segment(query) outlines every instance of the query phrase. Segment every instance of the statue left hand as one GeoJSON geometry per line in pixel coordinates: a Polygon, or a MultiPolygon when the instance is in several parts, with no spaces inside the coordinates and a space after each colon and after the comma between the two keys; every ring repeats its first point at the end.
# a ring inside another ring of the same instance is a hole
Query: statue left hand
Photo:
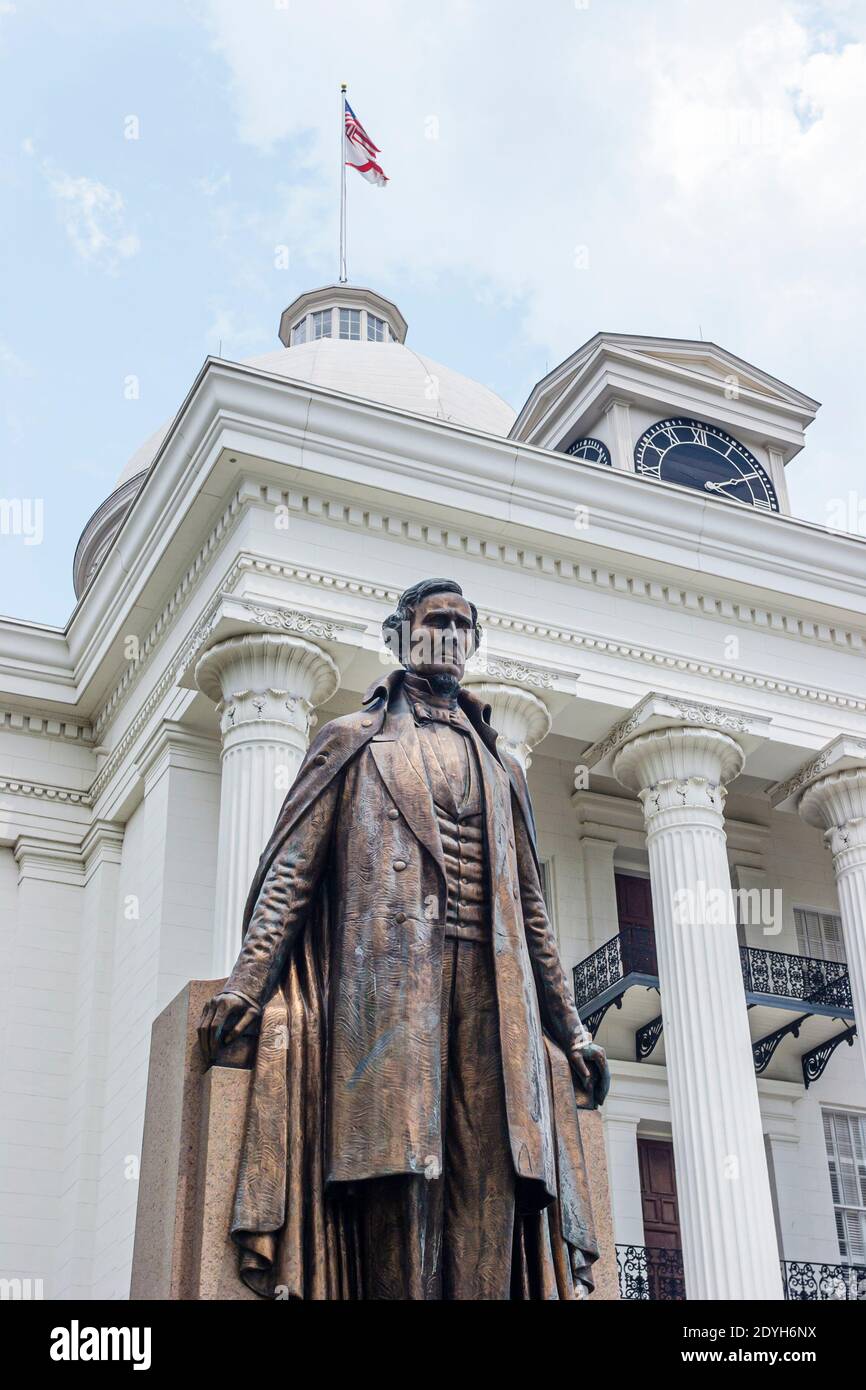
{"type": "Polygon", "coordinates": [[[575,1044],[569,1052],[569,1059],[576,1082],[584,1090],[593,1089],[596,1106],[602,1105],[608,1093],[610,1085],[610,1071],[604,1048],[592,1042],[581,1044],[575,1044]]]}

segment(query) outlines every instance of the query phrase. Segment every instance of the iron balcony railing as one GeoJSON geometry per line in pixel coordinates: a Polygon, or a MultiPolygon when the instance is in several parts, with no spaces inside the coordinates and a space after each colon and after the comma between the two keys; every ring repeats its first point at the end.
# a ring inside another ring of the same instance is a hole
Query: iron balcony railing
{"type": "Polygon", "coordinates": [[[619,1278],[620,1297],[625,1300],[656,1301],[682,1301],[686,1298],[681,1249],[622,1245],[615,1245],[619,1278]]]}
{"type": "Polygon", "coordinates": [[[783,1280],[786,1300],[794,1301],[866,1301],[866,1266],[785,1261],[782,1265],[783,1280]]]}
{"type": "MultiPolygon", "coordinates": [[[[849,974],[845,963],[756,948],[739,947],[745,992],[793,999],[805,1004],[830,1006],[848,1009],[853,1007],[849,974]]],[[[654,935],[646,929],[624,924],[618,933],[573,968],[573,984],[576,1004],[579,1010],[633,973],[657,979],[658,971],[654,935]]]]}
{"type": "Polygon", "coordinates": [[[597,998],[628,975],[639,973],[657,979],[658,971],[654,934],[644,928],[623,924],[619,933],[574,967],[573,978],[575,1001],[578,1008],[597,998]]]}
{"type": "Polygon", "coordinates": [[[809,1004],[824,1004],[849,1009],[853,1007],[849,975],[846,963],[756,948],[740,947],[740,953],[744,985],[747,992],[789,998],[809,1004]]]}
{"type": "MultiPolygon", "coordinates": [[[[681,1250],[617,1244],[616,1250],[620,1295],[623,1300],[658,1301],[681,1301],[686,1299],[681,1250]]],[[[857,1265],[783,1261],[781,1266],[785,1299],[791,1301],[866,1301],[866,1266],[857,1265]]]]}

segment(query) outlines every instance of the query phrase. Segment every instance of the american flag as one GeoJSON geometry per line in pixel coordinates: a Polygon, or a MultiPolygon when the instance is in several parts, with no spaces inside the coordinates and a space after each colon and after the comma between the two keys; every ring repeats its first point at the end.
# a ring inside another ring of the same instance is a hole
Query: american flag
{"type": "Polygon", "coordinates": [[[384,187],[389,180],[375,158],[380,152],[368,135],[347,101],[344,101],[344,117],[345,123],[344,138],[345,162],[347,166],[355,169],[369,182],[384,187]]]}

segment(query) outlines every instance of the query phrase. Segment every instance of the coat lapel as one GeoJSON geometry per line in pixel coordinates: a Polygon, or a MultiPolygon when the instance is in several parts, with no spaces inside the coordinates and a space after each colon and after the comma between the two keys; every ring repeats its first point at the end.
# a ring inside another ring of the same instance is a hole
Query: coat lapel
{"type": "Polygon", "coordinates": [[[445,878],[445,864],[443,848],[414,721],[411,715],[389,714],[381,732],[371,740],[369,747],[379,773],[397,807],[416,837],[431,854],[445,878]]]}

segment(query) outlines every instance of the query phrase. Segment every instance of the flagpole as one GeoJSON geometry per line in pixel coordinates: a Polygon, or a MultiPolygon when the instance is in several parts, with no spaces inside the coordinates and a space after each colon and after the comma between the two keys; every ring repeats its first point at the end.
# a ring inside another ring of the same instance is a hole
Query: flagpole
{"type": "Polygon", "coordinates": [[[347,230],[346,177],[345,142],[346,118],[346,99],[347,83],[341,83],[341,120],[340,143],[341,171],[340,239],[340,269],[339,280],[341,284],[347,282],[346,236],[347,230]]]}

